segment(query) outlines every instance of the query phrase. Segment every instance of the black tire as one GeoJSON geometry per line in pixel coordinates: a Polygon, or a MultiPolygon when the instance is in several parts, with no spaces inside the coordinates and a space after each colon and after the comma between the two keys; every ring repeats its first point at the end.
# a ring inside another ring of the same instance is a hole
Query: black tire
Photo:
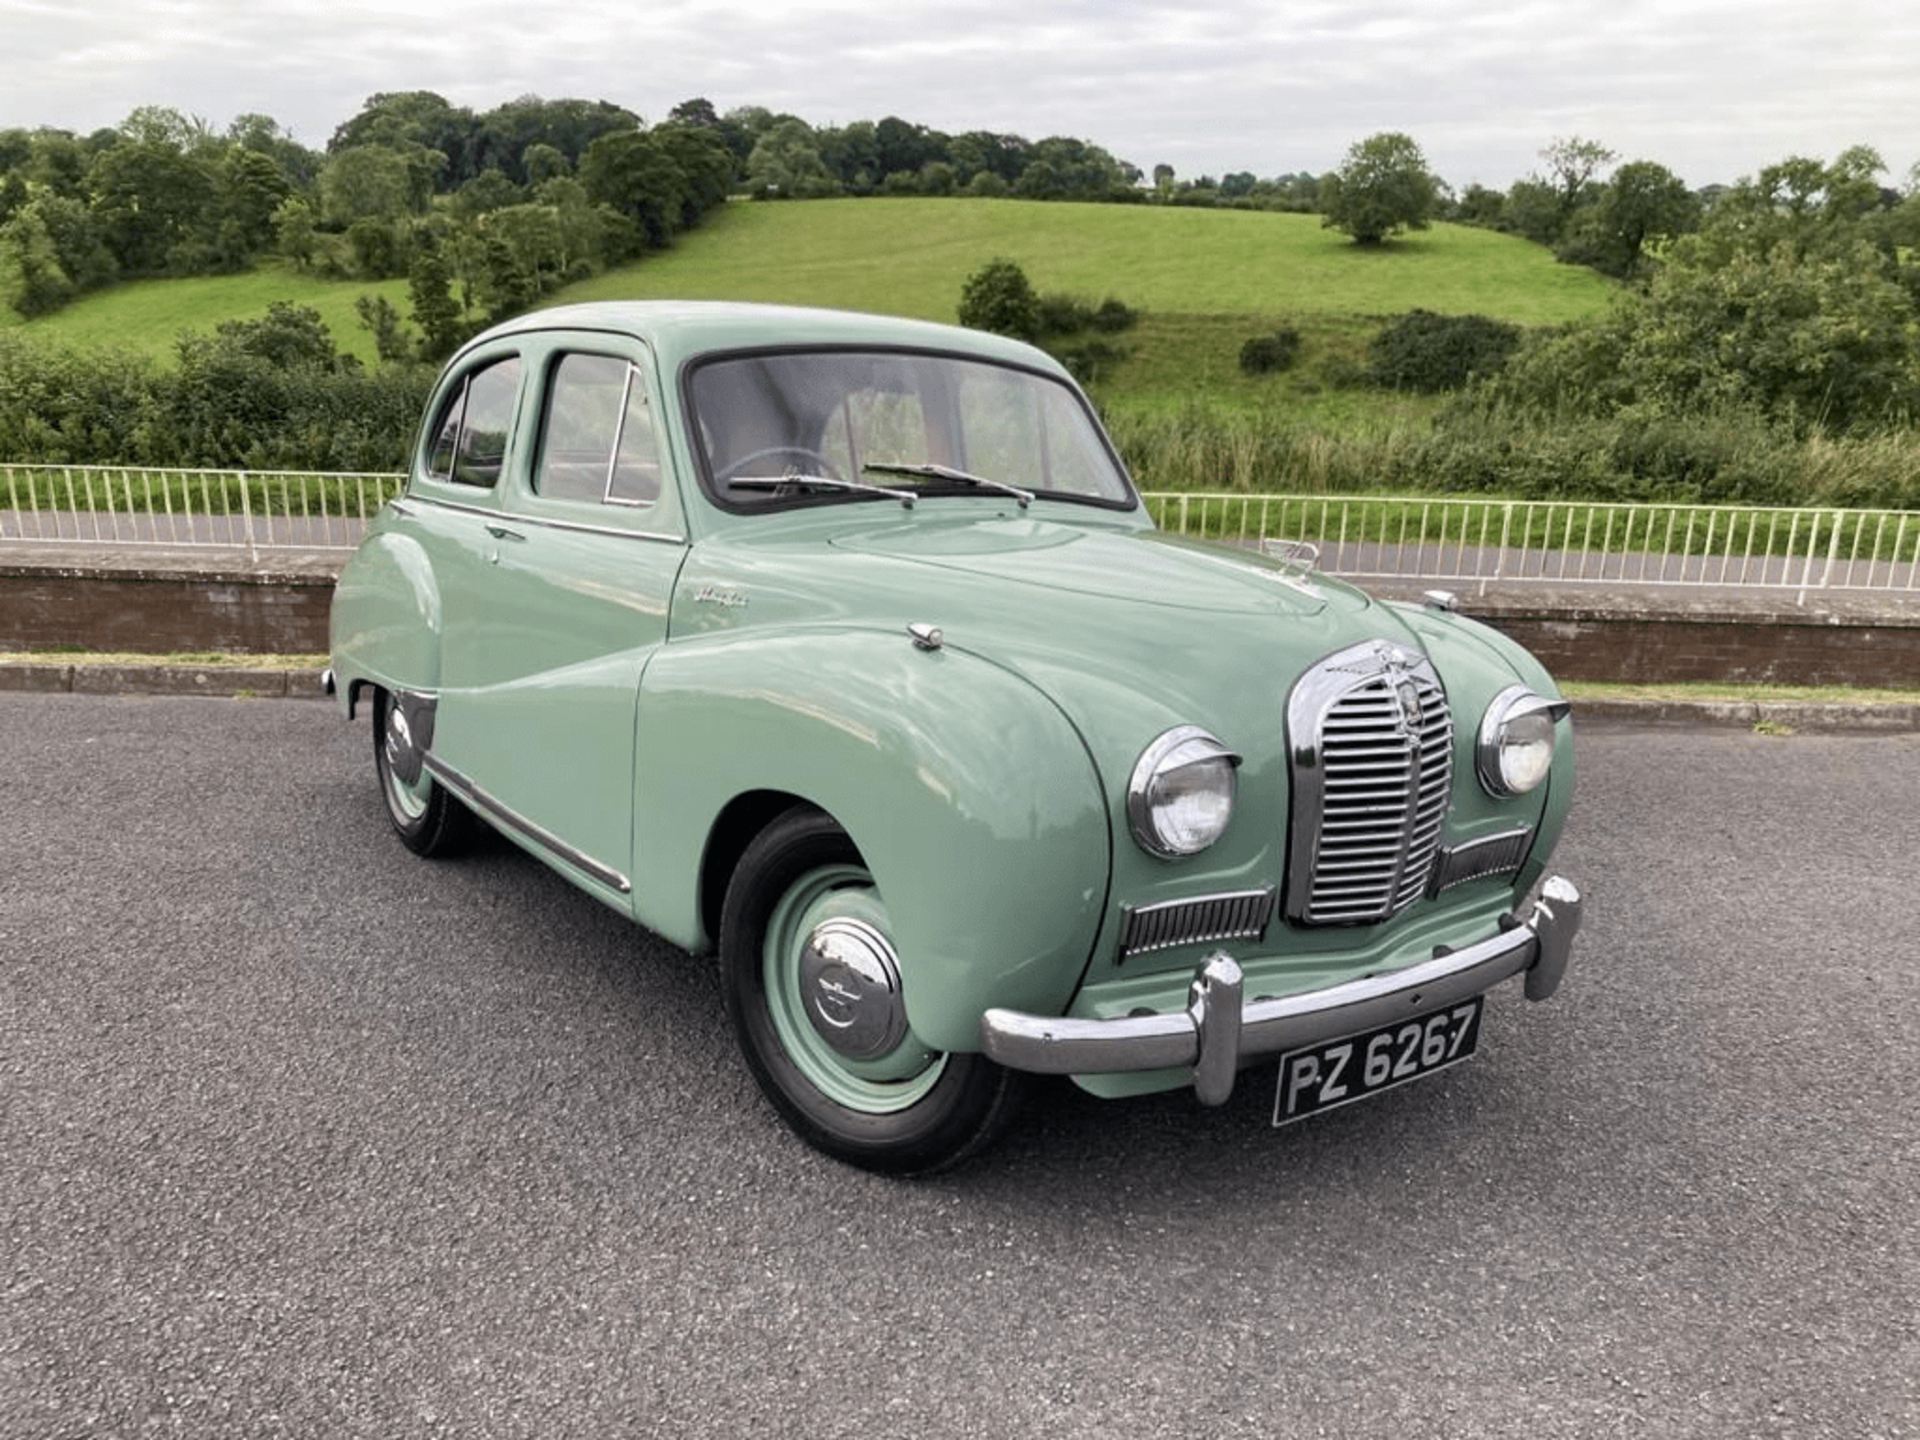
{"type": "Polygon", "coordinates": [[[862,1168],[897,1175],[925,1174],[954,1165],[985,1146],[1012,1115],[1024,1078],[977,1054],[932,1052],[908,1032],[879,1056],[852,1060],[827,1041],[808,1016],[800,963],[808,941],[825,921],[858,923],[887,936],[886,912],[866,866],[846,833],[826,814],[804,806],[784,813],[750,844],[732,878],[723,905],[719,944],[723,986],[729,1016],[745,1060],[763,1092],[795,1132],[822,1152],[862,1168]]]}
{"type": "Polygon", "coordinates": [[[395,754],[405,742],[400,712],[387,691],[375,690],[371,709],[375,766],[382,797],[395,833],[408,849],[422,857],[440,857],[459,852],[471,839],[475,821],[470,811],[423,767],[414,783],[408,785],[395,772],[395,754]]]}

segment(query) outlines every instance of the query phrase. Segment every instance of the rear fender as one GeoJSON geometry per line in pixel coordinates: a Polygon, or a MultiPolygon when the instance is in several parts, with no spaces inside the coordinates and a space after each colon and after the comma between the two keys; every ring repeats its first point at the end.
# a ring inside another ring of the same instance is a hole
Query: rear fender
{"type": "Polygon", "coordinates": [[[338,687],[339,702],[351,718],[360,689],[371,683],[390,690],[437,691],[440,685],[443,629],[440,589],[425,548],[409,536],[389,532],[374,534],[348,561],[336,583],[330,614],[331,663],[338,687]]]}

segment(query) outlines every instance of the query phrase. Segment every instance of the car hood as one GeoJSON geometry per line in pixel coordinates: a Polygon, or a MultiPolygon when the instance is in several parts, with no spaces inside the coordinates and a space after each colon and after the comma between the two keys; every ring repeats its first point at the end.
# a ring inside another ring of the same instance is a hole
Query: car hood
{"type": "Polygon", "coordinates": [[[1078,527],[1023,517],[931,526],[909,524],[837,537],[832,543],[836,549],[910,563],[1008,586],[1036,587],[1069,595],[1142,603],[1175,610],[1247,615],[1300,616],[1318,614],[1331,603],[1364,609],[1366,597],[1304,570],[1301,564],[1273,559],[1254,549],[1205,544],[1151,530],[1121,531],[1078,527]]]}
{"type": "Polygon", "coordinates": [[[1405,614],[1329,577],[1247,548],[1198,542],[1146,529],[1010,512],[939,517],[927,501],[898,522],[879,525],[805,516],[806,524],[695,549],[681,577],[673,631],[686,640],[790,627],[876,626],[905,635],[909,625],[937,629],[946,650],[979,658],[1024,677],[1065,711],[1107,763],[1124,751],[1128,765],[1144,740],[1175,724],[1194,723],[1237,736],[1258,731],[1275,737],[1290,686],[1307,667],[1349,645],[1382,638],[1419,650],[1430,649],[1405,614]]]}

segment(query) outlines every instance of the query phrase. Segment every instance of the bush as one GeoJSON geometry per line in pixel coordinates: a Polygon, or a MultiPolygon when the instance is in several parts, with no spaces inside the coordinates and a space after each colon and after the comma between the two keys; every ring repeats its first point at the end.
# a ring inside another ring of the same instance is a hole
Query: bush
{"type": "Polygon", "coordinates": [[[1036,308],[1037,331],[1040,336],[1061,336],[1075,334],[1091,327],[1094,313],[1092,305],[1079,297],[1064,293],[1052,292],[1038,296],[1036,308]]]}
{"type": "Polygon", "coordinates": [[[1417,309],[1395,319],[1371,341],[1369,377],[1374,384],[1386,388],[1432,393],[1463,387],[1470,378],[1497,373],[1523,339],[1519,327],[1479,315],[1445,316],[1417,309]]]}
{"type": "Polygon", "coordinates": [[[1091,328],[1103,333],[1119,333],[1133,327],[1139,319],[1139,311],[1115,297],[1110,296],[1105,298],[1091,316],[1089,322],[1091,328]]]}
{"type": "Polygon", "coordinates": [[[958,312],[961,325],[1032,342],[1040,335],[1040,305],[1030,282],[1018,263],[1004,258],[995,258],[968,277],[964,284],[958,312]]]}
{"type": "Polygon", "coordinates": [[[1069,344],[1050,347],[1050,352],[1083,385],[1094,385],[1115,366],[1127,358],[1129,351],[1104,339],[1095,337],[1080,339],[1069,344]]]}
{"type": "Polygon", "coordinates": [[[260,321],[223,323],[214,334],[182,337],[179,366],[165,372],[144,357],[103,349],[74,349],[0,330],[0,459],[26,463],[137,464],[199,468],[389,471],[402,468],[435,372],[419,365],[388,365],[372,371],[316,354],[305,312],[286,306],[260,321]]]}
{"type": "Polygon", "coordinates": [[[1240,370],[1250,375],[1261,375],[1285,370],[1291,367],[1298,355],[1302,342],[1299,332],[1289,327],[1277,330],[1268,335],[1254,337],[1245,342],[1239,353],[1240,370]]]}

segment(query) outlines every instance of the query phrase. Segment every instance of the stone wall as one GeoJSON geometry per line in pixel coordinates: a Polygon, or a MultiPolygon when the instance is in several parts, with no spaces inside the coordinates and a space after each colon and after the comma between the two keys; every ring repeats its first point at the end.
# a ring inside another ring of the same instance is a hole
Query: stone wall
{"type": "MultiPolygon", "coordinates": [[[[1804,606],[1790,593],[1695,592],[1676,590],[1597,592],[1540,586],[1460,596],[1460,612],[1485,621],[1525,644],[1558,678],[1647,684],[1691,680],[1920,689],[1920,597],[1901,592],[1810,596],[1804,606]]],[[[211,559],[129,565],[110,555],[0,557],[0,651],[76,649],[154,654],[215,651],[248,654],[322,654],[328,647],[327,618],[338,554],[285,557],[265,569],[211,559]]],[[[1417,599],[1417,588],[1396,584],[1378,592],[1417,599]]]]}

